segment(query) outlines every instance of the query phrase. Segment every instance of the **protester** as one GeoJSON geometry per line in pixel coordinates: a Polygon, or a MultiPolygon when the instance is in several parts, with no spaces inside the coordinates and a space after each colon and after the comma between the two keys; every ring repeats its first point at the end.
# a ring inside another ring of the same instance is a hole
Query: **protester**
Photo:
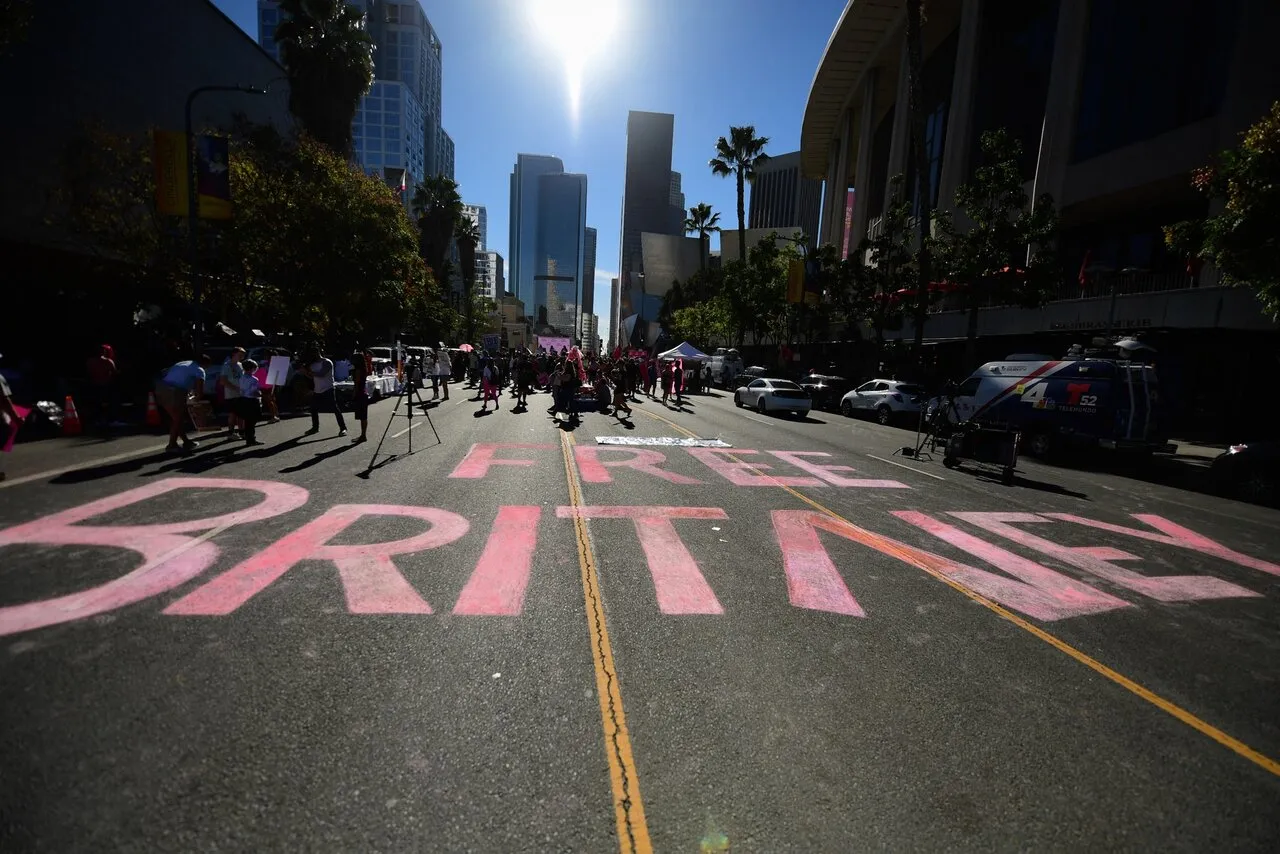
{"type": "Polygon", "coordinates": [[[487,411],[488,402],[492,399],[495,405],[495,413],[499,408],[499,394],[497,374],[497,368],[492,359],[486,354],[479,362],[480,377],[483,403],[481,411],[487,411]]]}
{"type": "Polygon", "coordinates": [[[178,362],[169,367],[155,387],[155,395],[158,403],[170,418],[170,439],[165,451],[171,453],[180,451],[188,453],[199,447],[199,443],[189,438],[184,428],[187,415],[187,403],[189,396],[199,400],[203,395],[207,366],[211,363],[208,355],[201,355],[198,360],[186,360],[178,362]],[[183,441],[180,449],[178,443],[179,437],[183,441]]]}
{"type": "MultiPolygon", "coordinates": [[[[18,429],[22,420],[13,403],[11,390],[4,375],[0,373],[0,426],[5,429],[0,429],[0,449],[8,444],[11,432],[18,429]]],[[[0,463],[0,481],[5,480],[5,470],[1,461],[0,463]]],[[[0,461],[4,458],[0,457],[0,461]]]]}
{"type": "Polygon", "coordinates": [[[451,359],[447,350],[441,347],[437,360],[437,371],[439,378],[440,388],[442,392],[442,399],[445,401],[449,400],[449,383],[453,374],[453,369],[451,359]]]}
{"type": "Polygon", "coordinates": [[[310,406],[312,426],[304,435],[313,435],[319,433],[319,413],[322,409],[335,413],[339,431],[338,436],[343,437],[347,435],[345,420],[337,404],[333,376],[333,362],[324,356],[318,348],[314,348],[311,354],[310,363],[302,371],[313,379],[313,394],[310,406]]]}
{"type": "Polygon", "coordinates": [[[218,378],[219,384],[223,392],[223,398],[229,408],[228,423],[228,438],[236,438],[237,429],[243,426],[238,413],[239,407],[236,402],[240,395],[240,384],[245,372],[242,362],[247,352],[241,347],[235,347],[224,363],[223,368],[218,378]]]}
{"type": "Polygon", "coordinates": [[[372,371],[372,356],[369,351],[357,348],[350,357],[351,369],[351,378],[354,385],[353,416],[360,425],[360,435],[352,439],[352,444],[357,444],[367,441],[368,412],[369,400],[367,380],[372,371]]]}
{"type": "Polygon", "coordinates": [[[100,347],[98,355],[89,358],[86,363],[86,372],[89,379],[93,405],[93,418],[99,429],[106,429],[117,425],[116,416],[116,401],[119,372],[114,357],[113,347],[105,344],[100,347]]]}
{"type": "Polygon", "coordinates": [[[261,385],[256,373],[259,365],[251,359],[244,360],[237,390],[238,395],[230,401],[235,405],[235,411],[241,425],[246,446],[252,446],[264,444],[256,439],[256,425],[261,417],[261,385]]]}

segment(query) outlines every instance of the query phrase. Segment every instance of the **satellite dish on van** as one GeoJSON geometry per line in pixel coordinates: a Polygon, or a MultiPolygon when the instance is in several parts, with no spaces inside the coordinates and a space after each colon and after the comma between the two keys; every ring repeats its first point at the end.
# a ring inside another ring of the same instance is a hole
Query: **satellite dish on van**
{"type": "Polygon", "coordinates": [[[1117,341],[1115,346],[1122,351],[1129,353],[1135,352],[1141,350],[1156,353],[1155,349],[1134,337],[1130,336],[1117,341]]]}

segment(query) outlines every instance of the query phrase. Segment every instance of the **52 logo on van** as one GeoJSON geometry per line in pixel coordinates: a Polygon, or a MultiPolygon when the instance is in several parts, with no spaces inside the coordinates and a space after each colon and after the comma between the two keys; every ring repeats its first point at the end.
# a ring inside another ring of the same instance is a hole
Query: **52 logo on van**
{"type": "Polygon", "coordinates": [[[1091,383],[1069,383],[1065,386],[1068,396],[1067,406],[1096,407],[1098,400],[1097,395],[1087,393],[1091,387],[1091,383]]]}

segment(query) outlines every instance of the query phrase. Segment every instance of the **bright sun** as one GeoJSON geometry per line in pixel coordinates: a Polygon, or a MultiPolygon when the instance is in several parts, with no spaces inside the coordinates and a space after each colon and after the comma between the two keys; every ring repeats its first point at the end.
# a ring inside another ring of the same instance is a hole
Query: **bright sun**
{"type": "Polygon", "coordinates": [[[619,22],[622,0],[533,0],[527,6],[535,30],[543,42],[561,62],[565,71],[571,117],[576,127],[578,122],[584,75],[590,63],[603,57],[610,45],[619,22]]]}

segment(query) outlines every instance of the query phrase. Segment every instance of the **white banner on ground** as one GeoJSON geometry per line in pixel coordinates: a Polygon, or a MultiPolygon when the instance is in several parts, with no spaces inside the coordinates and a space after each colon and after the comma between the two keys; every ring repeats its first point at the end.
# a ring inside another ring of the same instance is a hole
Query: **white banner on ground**
{"type": "Polygon", "coordinates": [[[630,446],[664,446],[730,448],[734,446],[719,439],[701,439],[674,437],[638,437],[616,436],[596,436],[596,444],[605,445],[630,446]]]}

